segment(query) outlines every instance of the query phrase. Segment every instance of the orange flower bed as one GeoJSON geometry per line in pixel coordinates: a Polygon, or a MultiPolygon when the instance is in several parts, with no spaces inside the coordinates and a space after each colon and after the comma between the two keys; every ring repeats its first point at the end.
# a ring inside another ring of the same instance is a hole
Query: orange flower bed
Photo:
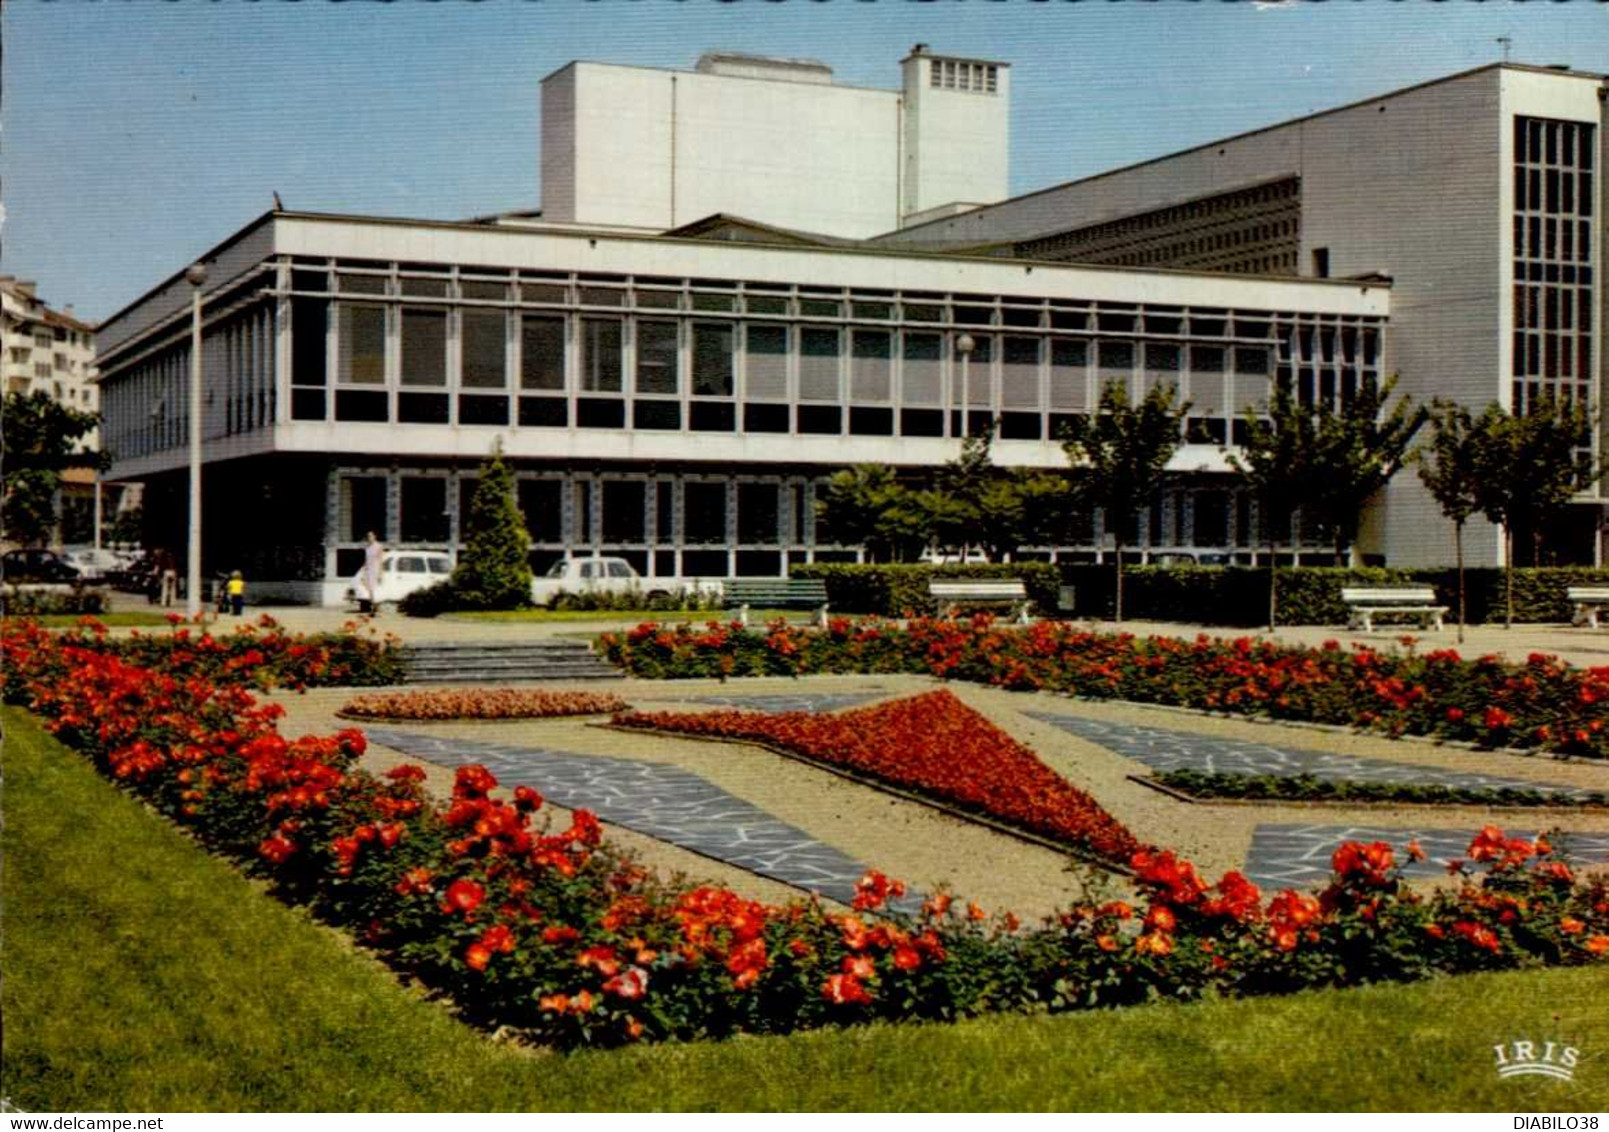
{"type": "Polygon", "coordinates": [[[340,715],[362,719],[430,720],[491,719],[526,719],[611,713],[626,709],[629,705],[619,697],[608,693],[530,689],[453,690],[452,689],[364,694],[351,699],[341,708],[340,715]]]}
{"type": "Polygon", "coordinates": [[[811,759],[850,769],[1084,850],[1106,860],[1125,864],[1141,844],[1090,796],[1061,778],[1027,749],[947,691],[941,690],[834,715],[795,712],[771,714],[734,711],[699,713],[637,713],[615,716],[618,725],[774,743],[811,759]]]}

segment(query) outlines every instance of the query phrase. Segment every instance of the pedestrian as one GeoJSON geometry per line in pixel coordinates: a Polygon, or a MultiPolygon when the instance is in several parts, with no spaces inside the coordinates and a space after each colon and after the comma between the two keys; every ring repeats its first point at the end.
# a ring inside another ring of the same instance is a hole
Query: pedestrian
{"type": "Polygon", "coordinates": [[[365,597],[360,603],[360,610],[365,613],[378,614],[379,610],[378,594],[384,548],[379,542],[376,533],[372,530],[367,533],[364,551],[365,556],[361,582],[365,597]]]}
{"type": "Polygon", "coordinates": [[[230,575],[226,589],[233,616],[238,617],[242,615],[244,603],[245,584],[241,570],[234,570],[230,575]]]}
{"type": "Polygon", "coordinates": [[[170,607],[175,604],[177,596],[177,572],[172,555],[164,548],[158,555],[158,568],[160,572],[160,604],[165,607],[170,607]]]}

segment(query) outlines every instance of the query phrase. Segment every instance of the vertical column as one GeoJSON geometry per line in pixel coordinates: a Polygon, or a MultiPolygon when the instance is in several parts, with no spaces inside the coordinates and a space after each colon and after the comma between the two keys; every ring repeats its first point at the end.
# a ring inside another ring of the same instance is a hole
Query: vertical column
{"type": "Polygon", "coordinates": [[[735,564],[735,548],[738,542],[738,494],[736,477],[729,476],[724,480],[725,496],[725,547],[727,559],[726,574],[733,577],[736,573],[735,564]]]}
{"type": "Polygon", "coordinates": [[[326,472],[325,517],[323,536],[325,564],[324,577],[328,580],[339,580],[336,544],[340,541],[341,533],[339,529],[340,507],[340,476],[338,467],[331,463],[326,472]]]}

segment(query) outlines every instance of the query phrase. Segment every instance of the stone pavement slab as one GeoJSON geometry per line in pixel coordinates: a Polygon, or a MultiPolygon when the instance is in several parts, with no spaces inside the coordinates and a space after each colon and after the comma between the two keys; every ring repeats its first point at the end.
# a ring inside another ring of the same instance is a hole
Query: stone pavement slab
{"type": "MultiPolygon", "coordinates": [[[[1409,877],[1445,877],[1448,862],[1466,858],[1469,845],[1479,829],[1415,828],[1389,828],[1370,826],[1266,824],[1255,827],[1244,870],[1248,878],[1266,889],[1294,888],[1305,891],[1324,886],[1330,879],[1332,854],[1345,841],[1388,842],[1404,860],[1406,844],[1417,839],[1428,858],[1420,862],[1405,862],[1404,874],[1409,877]]],[[[1576,863],[1609,864],[1609,833],[1568,832],[1550,833],[1550,839],[1576,863]]],[[[1505,831],[1509,837],[1534,838],[1538,831],[1505,831]]]]}
{"type": "Polygon", "coordinates": [[[1281,747],[1270,744],[1149,726],[1120,723],[1041,711],[1024,713],[1160,772],[1182,770],[1238,775],[1292,777],[1307,775],[1330,781],[1397,783],[1485,789],[1518,788],[1571,797],[1589,794],[1586,788],[1495,775],[1314,750],[1281,747]]]}
{"type": "MultiPolygon", "coordinates": [[[[664,763],[487,742],[369,725],[364,729],[370,741],[442,766],[484,765],[506,786],[529,785],[563,808],[587,808],[604,820],[848,905],[868,866],[690,772],[664,763]]],[[[895,907],[915,913],[921,897],[911,892],[895,907]]]]}

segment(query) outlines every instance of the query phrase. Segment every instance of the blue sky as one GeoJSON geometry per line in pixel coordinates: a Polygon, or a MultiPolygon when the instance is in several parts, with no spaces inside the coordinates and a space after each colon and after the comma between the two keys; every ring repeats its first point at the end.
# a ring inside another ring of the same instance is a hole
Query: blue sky
{"type": "Polygon", "coordinates": [[[821,59],[847,84],[894,88],[900,59],[914,43],[1013,64],[1011,189],[1020,193],[1494,61],[1506,34],[1514,61],[1609,70],[1609,9],[1599,3],[1249,2],[1006,0],[738,0],[495,0],[463,2],[142,3],[11,0],[0,11],[5,53],[0,79],[4,221],[0,270],[39,281],[42,296],[91,320],[104,318],[267,209],[276,190],[289,208],[454,219],[538,204],[538,94],[540,78],[574,58],[685,68],[714,48],[821,59]]]}

